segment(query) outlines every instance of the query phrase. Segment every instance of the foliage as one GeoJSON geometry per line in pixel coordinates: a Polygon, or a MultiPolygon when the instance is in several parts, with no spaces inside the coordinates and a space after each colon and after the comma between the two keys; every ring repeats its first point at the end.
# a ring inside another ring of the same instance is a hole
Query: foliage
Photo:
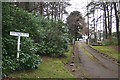
{"type": "Polygon", "coordinates": [[[68,29],[66,25],[65,27],[65,24],[60,20],[56,21],[58,22],[54,21],[51,20],[44,28],[43,26],[44,30],[40,31],[38,31],[40,35],[41,33],[43,37],[40,36],[38,40],[37,38],[37,43],[39,43],[38,48],[39,46],[38,54],[45,55],[53,57],[57,57],[63,55],[66,50],[67,52],[68,48],[69,36],[67,32],[68,32],[68,29]],[[46,34],[43,34],[44,33],[46,34]]]}
{"type": "Polygon", "coordinates": [[[112,37],[114,38],[111,38],[111,40],[105,39],[104,42],[105,45],[118,45],[118,42],[116,37],[112,37]]]}
{"type": "Polygon", "coordinates": [[[19,62],[15,60],[17,59],[13,58],[13,54],[11,58],[11,56],[7,56],[3,57],[3,62],[2,67],[3,65],[2,69],[3,73],[2,71],[3,74],[3,77],[6,77],[10,72],[14,72],[16,70],[27,69],[25,68],[30,69],[32,69],[37,68],[39,63],[40,63],[41,60],[39,56],[34,54],[30,54],[22,53],[20,55],[19,62]]]}
{"type": "Polygon", "coordinates": [[[69,47],[69,51],[65,53],[66,57],[67,58],[63,58],[62,61],[65,65],[68,61],[70,57],[73,47],[71,44],[69,47]]]}
{"type": "Polygon", "coordinates": [[[70,4],[69,2],[21,2],[23,3],[19,2],[17,2],[12,5],[17,5],[13,7],[19,7],[23,9],[28,11],[29,12],[33,12],[34,14],[38,13],[45,16],[49,18],[50,16],[55,18],[56,19],[63,19],[63,14],[68,14],[67,10],[66,12],[66,7],[71,5],[70,4]],[[39,6],[40,5],[42,6],[39,6]]]}
{"type": "Polygon", "coordinates": [[[32,69],[37,68],[39,64],[41,61],[40,57],[37,54],[45,56],[45,55],[53,57],[57,57],[60,56],[65,55],[65,51],[68,51],[68,47],[69,39],[68,31],[69,31],[66,24],[65,24],[60,20],[56,21],[52,20],[49,20],[38,14],[36,15],[33,14],[18,8],[14,8],[8,3],[3,3],[2,12],[3,16],[2,20],[3,28],[2,32],[3,34],[2,38],[3,44],[2,42],[3,48],[2,46],[3,52],[2,50],[3,58],[3,75],[4,77],[10,73],[16,70],[19,70],[27,68],[28,69],[32,69]],[[20,46],[21,48],[19,62],[16,62],[17,48],[17,37],[9,35],[10,31],[23,32],[31,34],[29,38],[21,37],[21,44],[20,46]]]}
{"type": "MultiPolygon", "coordinates": [[[[117,38],[117,34],[118,33],[114,32],[112,33],[112,37],[116,38],[115,37],[117,38]]],[[[119,34],[120,36],[120,33],[119,34]]]]}
{"type": "Polygon", "coordinates": [[[28,70],[16,71],[10,75],[10,77],[15,78],[38,78],[39,76],[40,80],[42,79],[40,78],[51,78],[53,79],[51,80],[55,80],[52,78],[76,78],[66,69],[65,70],[64,64],[66,64],[67,63],[69,58],[70,58],[70,55],[72,50],[72,46],[69,46],[69,52],[67,52],[65,53],[66,57],[61,58],[57,58],[43,57],[43,62],[42,62],[40,66],[39,64],[39,68],[35,70],[28,70]]]}
{"type": "Polygon", "coordinates": [[[40,60],[39,55],[31,54],[29,54],[21,53],[20,57],[21,55],[20,60],[20,62],[19,60],[20,65],[23,65],[18,68],[19,70],[24,69],[31,69],[38,68],[38,63],[40,63],[41,59],[40,60]]]}
{"type": "Polygon", "coordinates": [[[83,38],[82,35],[83,34],[77,34],[77,38],[80,38],[78,39],[83,38]]]}
{"type": "Polygon", "coordinates": [[[81,30],[84,26],[85,27],[86,24],[85,23],[84,18],[83,18],[81,13],[78,11],[73,11],[73,13],[72,11],[68,17],[67,16],[67,21],[68,27],[73,38],[77,39],[77,35],[79,35],[80,28],[81,30]]]}

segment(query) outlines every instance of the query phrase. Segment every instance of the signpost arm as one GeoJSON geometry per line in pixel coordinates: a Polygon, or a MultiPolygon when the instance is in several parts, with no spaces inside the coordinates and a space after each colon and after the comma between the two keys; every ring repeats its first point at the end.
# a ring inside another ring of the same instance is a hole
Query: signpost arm
{"type": "Polygon", "coordinates": [[[18,50],[17,54],[17,58],[19,58],[20,46],[20,36],[18,36],[18,41],[17,50],[18,50]]]}
{"type": "Polygon", "coordinates": [[[10,30],[10,35],[14,36],[18,36],[17,49],[17,61],[19,61],[19,57],[20,49],[20,39],[21,35],[23,37],[29,37],[29,33],[25,33],[15,32],[11,32],[10,30]]]}

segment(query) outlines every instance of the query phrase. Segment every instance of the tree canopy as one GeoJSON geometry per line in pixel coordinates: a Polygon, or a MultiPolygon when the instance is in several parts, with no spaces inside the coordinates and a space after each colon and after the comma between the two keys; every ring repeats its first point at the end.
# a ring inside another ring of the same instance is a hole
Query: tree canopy
{"type": "Polygon", "coordinates": [[[78,35],[81,29],[83,29],[83,28],[85,25],[85,21],[83,20],[85,20],[82,16],[82,14],[78,11],[73,11],[73,13],[72,11],[68,17],[67,16],[67,21],[68,27],[73,38],[75,38],[75,41],[77,39],[77,35],[78,35]]]}

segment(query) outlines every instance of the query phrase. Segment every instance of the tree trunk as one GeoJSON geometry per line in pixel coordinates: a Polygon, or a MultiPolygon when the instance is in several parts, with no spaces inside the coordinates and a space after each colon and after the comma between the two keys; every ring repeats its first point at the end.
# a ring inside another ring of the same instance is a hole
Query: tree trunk
{"type": "Polygon", "coordinates": [[[54,10],[55,8],[55,16],[54,14],[55,18],[55,22],[57,19],[57,5],[56,4],[58,3],[54,3],[55,5],[54,10]]]}
{"type": "Polygon", "coordinates": [[[108,39],[111,40],[111,32],[110,21],[109,8],[108,9],[109,5],[107,3],[107,13],[108,17],[107,15],[108,19],[108,31],[109,29],[108,39]]]}
{"type": "Polygon", "coordinates": [[[40,2],[40,14],[43,15],[43,2],[40,2]]]}
{"type": "MultiPolygon", "coordinates": [[[[100,19],[100,42],[101,40],[101,34],[102,30],[101,29],[102,17],[100,19]]],[[[100,13],[101,15],[101,11],[100,9],[100,13]]]]}
{"type": "Polygon", "coordinates": [[[93,13],[93,17],[94,21],[93,20],[94,24],[93,22],[94,26],[94,42],[96,42],[96,37],[95,26],[95,10],[93,13]]]}
{"type": "Polygon", "coordinates": [[[61,1],[59,4],[59,15],[58,13],[59,20],[60,18],[61,8],[60,10],[61,6],[61,1]]]}
{"type": "Polygon", "coordinates": [[[116,19],[116,27],[117,37],[118,45],[120,48],[120,38],[119,25],[119,19],[118,15],[119,17],[116,5],[115,1],[113,4],[114,4],[115,15],[116,19]]]}
{"type": "Polygon", "coordinates": [[[61,18],[60,18],[62,21],[63,17],[63,2],[62,5],[61,14],[61,18]]]}
{"type": "MultiPolygon", "coordinates": [[[[97,14],[96,26],[96,35],[95,38],[97,42],[97,37],[98,29],[97,31],[98,25],[98,16],[97,14]]],[[[98,10],[97,8],[97,12],[98,14],[98,10]]]]}
{"type": "Polygon", "coordinates": [[[49,15],[50,17],[49,12],[49,1],[47,4],[47,11],[48,21],[49,19],[49,15]]]}
{"type": "Polygon", "coordinates": [[[104,42],[105,34],[105,13],[103,13],[103,40],[104,42]]]}
{"type": "Polygon", "coordinates": [[[107,22],[106,11],[106,7],[104,3],[104,12],[105,24],[105,38],[106,40],[108,35],[107,32],[107,22]]]}
{"type": "Polygon", "coordinates": [[[52,17],[52,22],[53,20],[53,15],[54,3],[52,1],[52,15],[51,13],[52,17]]]}
{"type": "Polygon", "coordinates": [[[111,2],[111,7],[110,18],[110,23],[109,34],[110,38],[112,35],[112,11],[113,9],[112,4],[111,2]]]}
{"type": "MultiPolygon", "coordinates": [[[[89,14],[88,13],[87,18],[88,30],[88,40],[87,44],[89,44],[89,14]]],[[[88,12],[88,6],[87,8],[87,14],[88,12]]]]}

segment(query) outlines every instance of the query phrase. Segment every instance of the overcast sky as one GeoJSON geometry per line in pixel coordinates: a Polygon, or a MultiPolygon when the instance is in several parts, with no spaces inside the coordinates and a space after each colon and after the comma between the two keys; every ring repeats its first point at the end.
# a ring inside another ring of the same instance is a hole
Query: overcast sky
{"type": "Polygon", "coordinates": [[[69,14],[64,16],[64,19],[66,19],[66,18],[70,13],[74,11],[78,11],[82,13],[83,16],[85,16],[86,10],[87,0],[71,0],[68,2],[72,5],[66,8],[66,9],[69,14]]]}
{"type": "Polygon", "coordinates": [[[76,10],[81,12],[82,14],[83,12],[83,16],[86,10],[87,0],[71,0],[70,3],[71,4],[73,4],[71,6],[66,8],[66,9],[69,13],[76,10]]]}
{"type": "MultiPolygon", "coordinates": [[[[64,15],[64,20],[65,22],[67,17],[71,12],[75,11],[78,11],[82,13],[83,16],[85,16],[86,12],[87,8],[86,10],[87,3],[88,3],[92,0],[71,0],[68,2],[72,5],[66,8],[66,9],[69,14],[68,15],[64,15]]],[[[94,15],[97,17],[98,17],[102,14],[100,14],[100,10],[98,10],[98,12],[94,15]]],[[[116,31],[115,24],[113,24],[113,28],[112,29],[114,33],[116,31]]],[[[102,30],[104,29],[99,27],[101,26],[98,24],[98,29],[102,29],[102,30]]],[[[87,17],[85,18],[86,20],[85,21],[87,22],[87,17]]],[[[101,11],[101,13],[102,13],[102,12],[101,11]]],[[[92,20],[92,19],[91,18],[91,20],[92,20]]],[[[102,25],[103,25],[103,24],[102,23],[102,25]]]]}

